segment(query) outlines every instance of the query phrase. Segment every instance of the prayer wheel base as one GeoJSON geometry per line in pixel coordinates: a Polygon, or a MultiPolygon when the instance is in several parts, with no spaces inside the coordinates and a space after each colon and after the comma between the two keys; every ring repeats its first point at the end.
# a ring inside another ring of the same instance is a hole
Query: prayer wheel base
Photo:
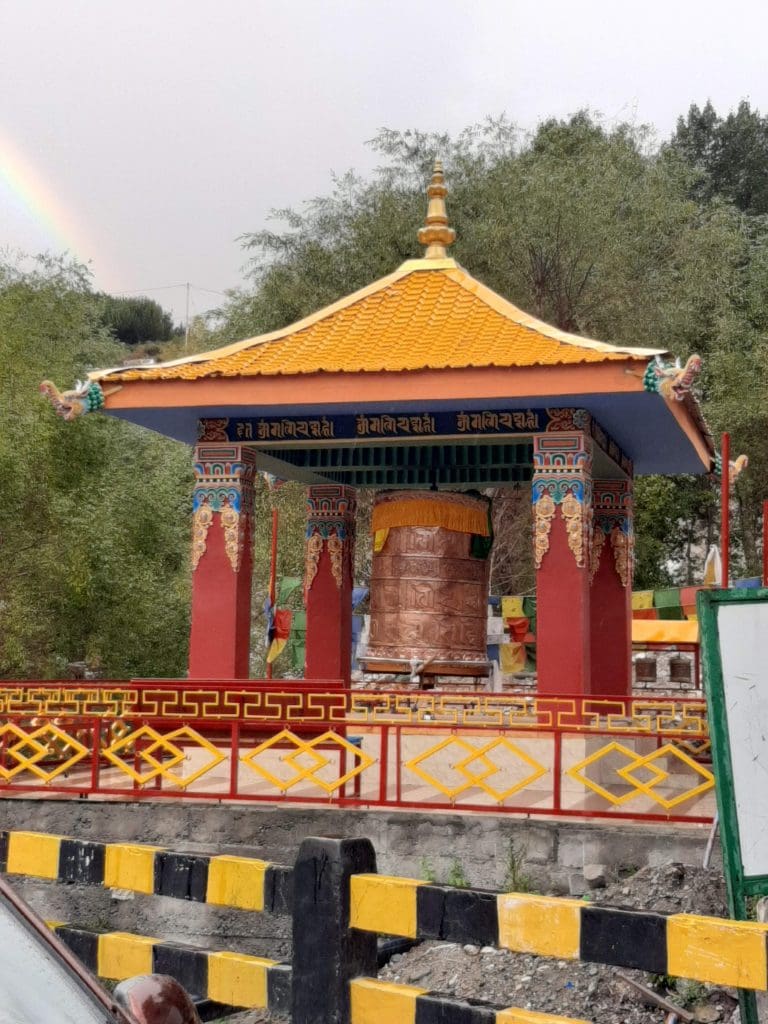
{"type": "Polygon", "coordinates": [[[469,662],[465,661],[435,660],[421,667],[418,660],[383,658],[365,656],[359,659],[359,663],[365,672],[376,673],[402,674],[423,676],[449,676],[486,678],[490,675],[492,668],[492,662],[488,661],[469,662]]]}

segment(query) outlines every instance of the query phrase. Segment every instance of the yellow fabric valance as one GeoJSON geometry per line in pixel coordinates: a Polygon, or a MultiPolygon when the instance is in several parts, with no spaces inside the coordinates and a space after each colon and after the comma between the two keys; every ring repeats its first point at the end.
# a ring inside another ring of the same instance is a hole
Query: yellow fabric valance
{"type": "Polygon", "coordinates": [[[423,495],[417,498],[379,502],[375,505],[372,514],[371,531],[375,534],[383,530],[400,527],[438,527],[452,531],[479,535],[485,537],[489,536],[488,507],[484,502],[462,502],[423,495]]]}
{"type": "Polygon", "coordinates": [[[659,643],[672,645],[679,644],[694,644],[699,642],[699,635],[698,622],[694,620],[644,620],[632,619],[632,642],[637,644],[646,643],[659,643]]]}
{"type": "Polygon", "coordinates": [[[651,591],[638,591],[632,593],[632,608],[636,610],[646,610],[654,607],[654,591],[650,590],[651,591]]]}

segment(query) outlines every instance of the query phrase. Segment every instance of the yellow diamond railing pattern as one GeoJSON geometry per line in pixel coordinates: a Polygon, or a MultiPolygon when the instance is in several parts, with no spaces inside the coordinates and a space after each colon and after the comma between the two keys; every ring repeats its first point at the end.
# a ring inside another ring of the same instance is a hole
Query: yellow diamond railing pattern
{"type": "Polygon", "coordinates": [[[599,749],[566,770],[565,774],[614,806],[621,806],[643,795],[647,797],[668,811],[714,788],[714,777],[711,771],[696,761],[676,744],[668,743],[646,755],[642,755],[620,743],[613,741],[599,749]],[[670,780],[671,772],[661,765],[668,760],[677,761],[677,767],[687,769],[693,774],[695,784],[681,790],[671,797],[666,796],[658,788],[670,780]],[[610,758],[615,761],[617,755],[626,761],[621,767],[608,768],[617,779],[603,786],[584,771],[592,766],[607,767],[600,764],[610,758]],[[649,777],[643,778],[636,773],[646,771],[649,777]],[[615,792],[609,785],[618,787],[623,791],[615,792]]]}
{"type": "Polygon", "coordinates": [[[4,749],[4,759],[14,762],[12,768],[0,763],[0,778],[7,782],[26,771],[46,784],[66,773],[79,762],[89,755],[90,749],[53,723],[46,723],[30,731],[8,721],[0,727],[0,742],[4,749]],[[50,760],[54,763],[48,768],[44,767],[50,760]]]}
{"type": "Polygon", "coordinates": [[[285,792],[303,782],[318,786],[327,794],[331,795],[375,763],[373,758],[338,734],[331,731],[326,732],[308,741],[287,730],[283,730],[240,757],[242,763],[281,792],[285,792]],[[278,762],[288,766],[289,772],[284,778],[267,767],[267,753],[280,750],[289,751],[278,755],[278,762]],[[318,772],[331,769],[332,779],[322,778],[318,772]],[[344,772],[342,768],[351,756],[353,765],[344,772]],[[327,754],[338,755],[338,768],[336,758],[327,754]]]}
{"type": "Polygon", "coordinates": [[[514,794],[524,789],[547,773],[548,769],[528,754],[525,750],[505,737],[496,737],[489,741],[483,741],[476,745],[461,737],[452,735],[407,761],[404,767],[430,786],[451,800],[475,788],[480,790],[499,804],[514,794]],[[501,789],[494,786],[488,781],[511,767],[518,768],[522,765],[528,770],[522,779],[501,789]],[[458,761],[445,763],[445,758],[440,756],[447,752],[449,758],[456,752],[465,754],[458,761]],[[459,780],[452,785],[445,781],[446,770],[459,780]],[[495,760],[492,754],[500,756],[501,764],[495,760]],[[431,770],[426,765],[431,761],[431,770]]]}
{"type": "Polygon", "coordinates": [[[216,746],[190,727],[184,726],[162,735],[151,727],[147,725],[124,736],[102,750],[103,757],[138,784],[145,785],[159,777],[181,788],[185,788],[220,764],[227,757],[216,746]],[[182,775],[172,771],[187,762],[187,752],[196,749],[206,751],[210,758],[194,770],[182,775]],[[135,768],[135,762],[148,767],[145,771],[135,768]]]}

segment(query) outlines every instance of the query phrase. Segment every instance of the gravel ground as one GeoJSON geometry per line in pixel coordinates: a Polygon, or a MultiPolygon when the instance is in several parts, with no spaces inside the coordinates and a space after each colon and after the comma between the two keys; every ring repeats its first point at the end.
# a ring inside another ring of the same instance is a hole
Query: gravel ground
{"type": "MultiPolygon", "coordinates": [[[[477,997],[500,1006],[512,1006],[587,1020],[596,1024],[662,1024],[667,1014],[660,1008],[644,1005],[641,995],[619,977],[615,968],[572,961],[564,961],[512,953],[490,947],[465,946],[433,941],[423,942],[407,953],[397,955],[380,971],[380,978],[418,986],[456,998],[477,997]]],[[[684,912],[727,917],[725,888],[722,873],[673,865],[643,869],[604,888],[592,890],[587,897],[591,902],[617,907],[673,913],[684,912]]],[[[661,995],[691,1013],[700,1024],[737,1021],[736,991],[674,979],[653,977],[637,971],[621,972],[654,988],[661,995]]],[[[227,1018],[227,1024],[259,1024],[270,1019],[258,1013],[246,1013],[227,1018]]]]}

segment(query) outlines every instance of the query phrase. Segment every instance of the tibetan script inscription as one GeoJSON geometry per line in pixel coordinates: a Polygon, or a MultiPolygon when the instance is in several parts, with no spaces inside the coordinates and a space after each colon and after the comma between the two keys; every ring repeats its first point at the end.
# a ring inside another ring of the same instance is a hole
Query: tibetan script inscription
{"type": "Polygon", "coordinates": [[[476,411],[419,410],[415,411],[343,413],[305,417],[297,416],[238,418],[200,421],[200,436],[212,440],[225,440],[235,443],[253,443],[257,445],[305,445],[311,442],[404,439],[532,434],[547,430],[563,410],[527,409],[513,410],[488,409],[476,411]]]}
{"type": "Polygon", "coordinates": [[[384,436],[433,435],[437,432],[434,415],[424,414],[394,416],[390,415],[367,415],[361,414],[356,417],[356,433],[357,437],[384,436]]]}
{"type": "Polygon", "coordinates": [[[238,420],[236,424],[237,440],[279,441],[323,439],[331,439],[336,437],[334,420],[324,417],[309,419],[296,419],[290,418],[272,419],[238,420]]]}
{"type": "Polygon", "coordinates": [[[506,431],[539,430],[539,414],[531,410],[502,412],[484,411],[473,413],[458,413],[456,419],[457,431],[463,433],[506,431]]]}

